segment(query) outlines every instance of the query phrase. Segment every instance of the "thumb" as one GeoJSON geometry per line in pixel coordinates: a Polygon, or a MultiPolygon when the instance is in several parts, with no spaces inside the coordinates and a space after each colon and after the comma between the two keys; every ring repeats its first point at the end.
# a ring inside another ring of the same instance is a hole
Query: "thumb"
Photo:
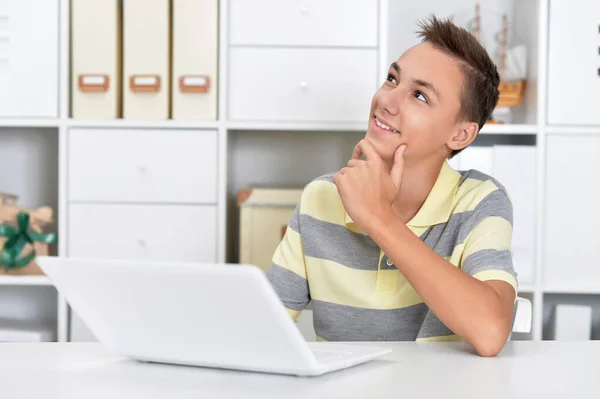
{"type": "Polygon", "coordinates": [[[397,190],[399,189],[401,184],[404,167],[405,160],[404,159],[405,149],[406,151],[406,145],[402,145],[394,152],[394,163],[390,175],[392,179],[397,190]]]}

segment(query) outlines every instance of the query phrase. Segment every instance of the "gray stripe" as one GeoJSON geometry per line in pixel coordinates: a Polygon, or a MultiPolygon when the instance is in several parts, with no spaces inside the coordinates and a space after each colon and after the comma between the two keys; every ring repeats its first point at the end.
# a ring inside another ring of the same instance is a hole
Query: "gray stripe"
{"type": "Polygon", "coordinates": [[[300,205],[299,203],[295,208],[295,209],[288,223],[288,227],[296,232],[300,233],[299,226],[300,205]]]}
{"type": "Polygon", "coordinates": [[[491,181],[495,185],[502,191],[506,193],[506,189],[499,181],[492,177],[477,170],[471,169],[472,170],[463,171],[459,172],[462,176],[458,186],[459,188],[463,184],[466,179],[472,179],[482,181],[482,182],[487,181],[491,181]]]}
{"type": "Polygon", "coordinates": [[[508,221],[512,226],[513,222],[513,215],[512,204],[506,193],[500,190],[496,190],[483,199],[472,212],[472,214],[461,226],[458,238],[457,243],[463,243],[474,228],[486,218],[491,217],[500,217],[508,221]]]}
{"type": "Polygon", "coordinates": [[[513,264],[512,255],[509,250],[483,249],[470,255],[462,261],[462,270],[468,274],[473,275],[479,272],[489,270],[498,270],[507,272],[511,274],[516,278],[516,275],[513,268],[513,264]]]}
{"type": "Polygon", "coordinates": [[[354,269],[376,271],[378,268],[378,263],[380,250],[375,242],[368,236],[350,231],[344,226],[322,221],[305,214],[300,214],[300,221],[302,232],[302,243],[305,256],[313,257],[336,262],[354,269]]]}
{"type": "Polygon", "coordinates": [[[428,307],[423,303],[399,309],[384,310],[360,308],[319,301],[313,301],[313,318],[316,335],[328,341],[412,341],[416,339],[424,319],[428,311],[428,307]]]}
{"type": "Polygon", "coordinates": [[[445,326],[433,312],[429,311],[426,316],[424,321],[418,334],[418,338],[444,337],[447,336],[456,335],[449,328],[445,326]]]}
{"type": "Polygon", "coordinates": [[[448,222],[439,224],[431,227],[424,232],[420,239],[427,245],[443,257],[451,256],[457,243],[458,245],[457,238],[461,226],[471,215],[473,211],[468,211],[451,215],[448,222]]]}
{"type": "Polygon", "coordinates": [[[468,236],[477,225],[485,218],[495,216],[504,218],[512,224],[512,206],[510,201],[506,194],[502,191],[496,190],[483,199],[473,211],[468,211],[452,214],[447,222],[432,226],[423,233],[420,238],[427,245],[443,257],[451,256],[456,245],[463,243],[468,236]]]}
{"type": "Polygon", "coordinates": [[[268,279],[286,308],[294,310],[303,310],[310,301],[309,289],[307,280],[293,272],[273,263],[266,274],[268,279]]]}

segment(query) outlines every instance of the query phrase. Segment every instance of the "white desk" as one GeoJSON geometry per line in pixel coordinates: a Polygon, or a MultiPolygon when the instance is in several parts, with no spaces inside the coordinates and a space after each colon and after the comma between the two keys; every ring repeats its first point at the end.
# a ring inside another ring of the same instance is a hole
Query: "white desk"
{"type": "Polygon", "coordinates": [[[319,377],[303,378],[205,369],[201,368],[139,363],[110,354],[99,344],[0,344],[0,398],[120,399],[185,398],[328,398],[342,397],[457,399],[480,398],[600,398],[600,341],[565,343],[549,342],[509,342],[501,354],[495,358],[482,358],[475,355],[465,343],[395,343],[390,345],[394,352],[383,358],[364,365],[319,377]]]}

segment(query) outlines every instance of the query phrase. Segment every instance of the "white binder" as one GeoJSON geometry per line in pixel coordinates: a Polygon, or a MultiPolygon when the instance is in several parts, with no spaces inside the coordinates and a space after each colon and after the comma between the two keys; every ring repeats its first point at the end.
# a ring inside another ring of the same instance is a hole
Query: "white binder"
{"type": "Polygon", "coordinates": [[[554,319],[551,327],[552,339],[560,341],[585,341],[591,339],[592,329],[592,306],[580,305],[556,304],[555,308],[554,319]]]}
{"type": "Polygon", "coordinates": [[[71,85],[71,116],[75,118],[110,119],[120,117],[121,103],[121,62],[120,58],[121,36],[120,0],[71,0],[72,32],[72,43],[71,54],[72,62],[71,85]]]}
{"type": "Polygon", "coordinates": [[[173,5],[173,50],[172,69],[173,73],[172,86],[172,119],[194,119],[213,120],[217,118],[217,87],[218,21],[218,0],[176,0],[173,5]]]}
{"type": "Polygon", "coordinates": [[[170,90],[169,79],[170,68],[169,64],[170,38],[170,0],[128,0],[123,2],[123,69],[124,79],[123,102],[123,118],[128,119],[169,119],[169,94],[170,90]]]}
{"type": "Polygon", "coordinates": [[[473,169],[491,176],[494,166],[494,159],[493,148],[488,146],[469,146],[456,156],[460,156],[460,169],[465,170],[473,169]]]}
{"type": "Polygon", "coordinates": [[[494,166],[493,175],[506,189],[513,205],[513,230],[512,241],[515,269],[519,276],[519,283],[534,283],[534,266],[536,198],[536,148],[531,146],[494,146],[494,166]]]}

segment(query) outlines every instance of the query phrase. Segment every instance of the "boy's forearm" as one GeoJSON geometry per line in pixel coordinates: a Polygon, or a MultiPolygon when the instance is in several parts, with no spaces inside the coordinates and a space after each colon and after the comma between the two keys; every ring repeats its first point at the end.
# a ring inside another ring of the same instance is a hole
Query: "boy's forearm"
{"type": "Polygon", "coordinates": [[[440,256],[413,234],[400,219],[391,212],[372,219],[373,223],[367,227],[367,233],[393,262],[423,300],[439,319],[456,334],[474,346],[478,353],[485,356],[495,356],[504,345],[510,332],[512,320],[512,307],[508,308],[508,296],[513,295],[508,289],[513,290],[506,282],[483,282],[465,273],[440,256]]]}

